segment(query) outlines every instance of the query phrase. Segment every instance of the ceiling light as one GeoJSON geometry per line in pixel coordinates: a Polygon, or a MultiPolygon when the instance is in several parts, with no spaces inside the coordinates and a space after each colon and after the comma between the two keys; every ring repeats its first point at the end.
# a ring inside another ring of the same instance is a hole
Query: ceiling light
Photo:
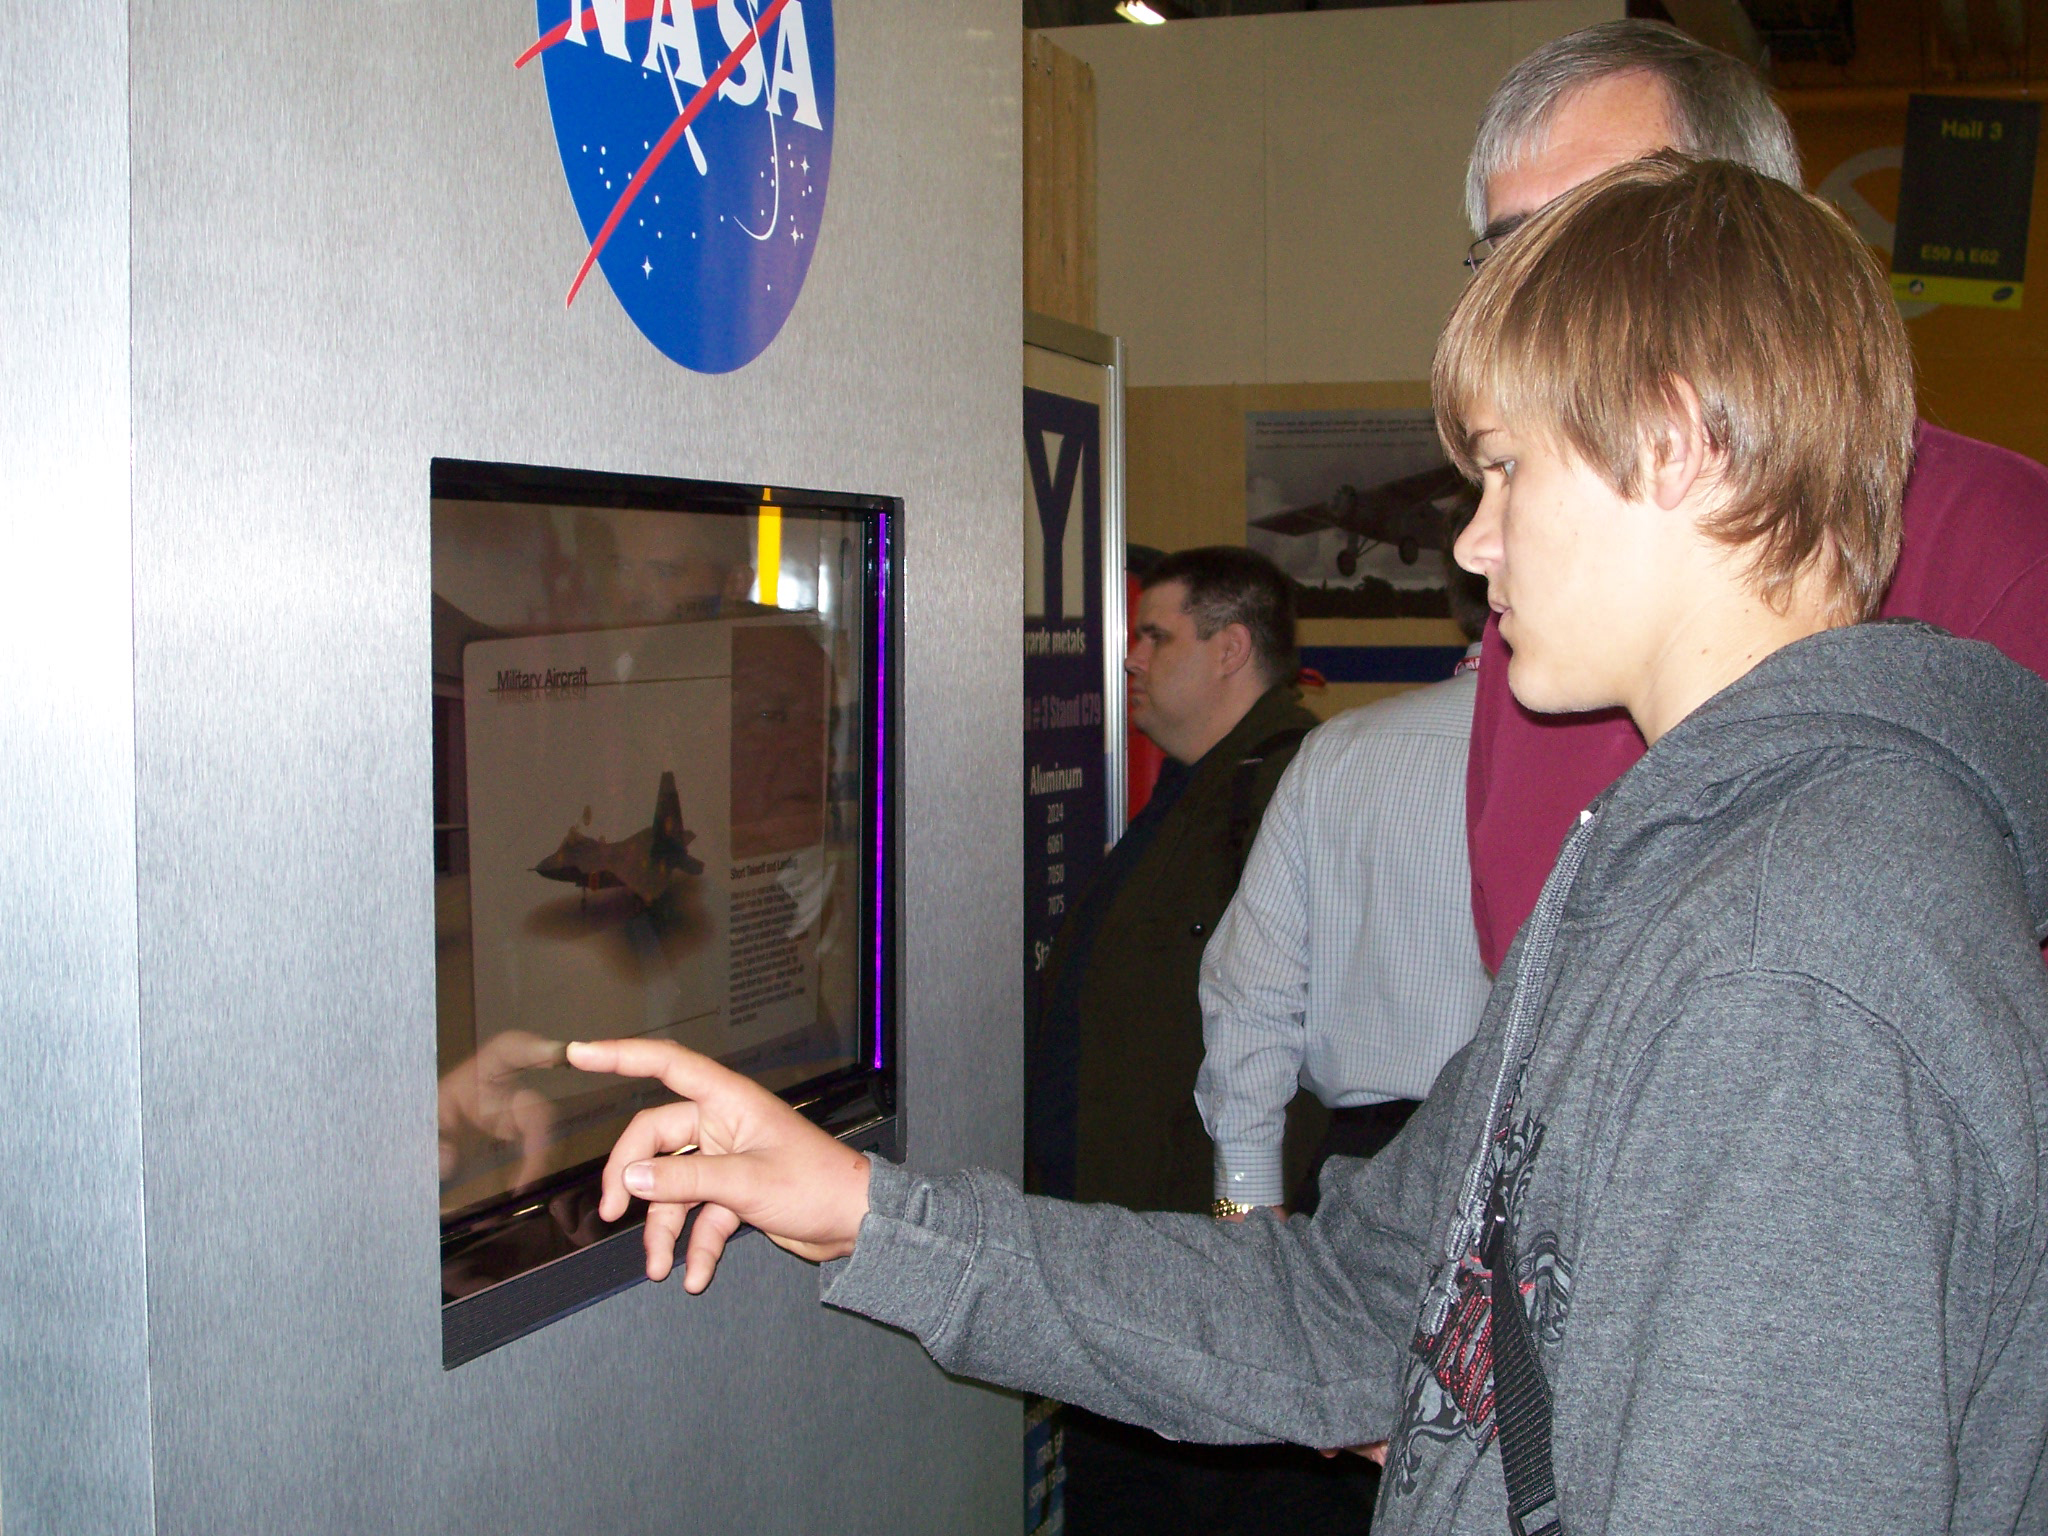
{"type": "Polygon", "coordinates": [[[1144,0],[1122,0],[1115,7],[1116,14],[1130,22],[1145,25],[1161,25],[1168,19],[1144,0]]]}

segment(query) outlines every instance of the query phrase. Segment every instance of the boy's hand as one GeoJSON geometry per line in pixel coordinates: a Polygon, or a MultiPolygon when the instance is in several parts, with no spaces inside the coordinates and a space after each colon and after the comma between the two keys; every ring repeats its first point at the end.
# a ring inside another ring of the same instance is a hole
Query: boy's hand
{"type": "Polygon", "coordinates": [[[604,1167],[600,1215],[617,1221],[634,1194],[649,1201],[645,1233],[648,1278],[660,1282],[673,1268],[675,1244],[691,1206],[701,1205],[685,1257],[683,1287],[694,1295],[708,1287],[727,1240],[744,1224],[759,1228],[778,1245],[816,1263],[851,1253],[867,1207],[869,1161],[831,1137],[761,1086],[671,1041],[636,1039],[569,1044],[568,1061],[584,1071],[659,1079],[684,1101],[639,1112],[621,1136],[604,1167]],[[692,1147],[694,1156],[666,1156],[692,1147]]]}

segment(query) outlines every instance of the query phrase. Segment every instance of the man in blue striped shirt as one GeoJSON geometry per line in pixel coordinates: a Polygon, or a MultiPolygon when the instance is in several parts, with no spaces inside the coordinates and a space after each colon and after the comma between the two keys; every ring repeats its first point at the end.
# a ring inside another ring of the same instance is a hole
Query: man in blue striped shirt
{"type": "MultiPolygon", "coordinates": [[[[1206,1053],[1195,1094],[1215,1150],[1215,1214],[1235,1220],[1257,1206],[1288,1207],[1281,1164],[1287,1105],[1304,1086],[1333,1110],[1331,1130],[1292,1205],[1312,1211],[1321,1164],[1330,1155],[1370,1156],[1392,1138],[1448,1060],[1473,1034],[1490,989],[1471,919],[1464,808],[1467,753],[1477,683],[1475,643],[1453,679],[1338,715],[1311,734],[1275,790],[1237,892],[1203,955],[1200,988],[1206,1053]]],[[[1473,641],[1486,615],[1483,590],[1449,562],[1454,613],[1473,641]]]]}

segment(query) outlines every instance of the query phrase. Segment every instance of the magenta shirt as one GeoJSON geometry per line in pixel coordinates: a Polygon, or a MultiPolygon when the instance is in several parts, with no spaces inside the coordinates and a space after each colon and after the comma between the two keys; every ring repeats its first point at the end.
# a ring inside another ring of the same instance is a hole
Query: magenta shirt
{"type": "MultiPolygon", "coordinates": [[[[2048,679],[2048,469],[2015,453],[1922,423],[1903,510],[1904,547],[1882,614],[1926,620],[1960,636],[1986,640],[2048,679]]],[[[1491,620],[1486,628],[1468,765],[1467,814],[1474,912],[1482,959],[1490,972],[1497,972],[1515,933],[1533,909],[1566,832],[1579,811],[1643,755],[1645,743],[1621,709],[1576,715],[1537,716],[1515,703],[1507,687],[1507,648],[1491,620]]]]}

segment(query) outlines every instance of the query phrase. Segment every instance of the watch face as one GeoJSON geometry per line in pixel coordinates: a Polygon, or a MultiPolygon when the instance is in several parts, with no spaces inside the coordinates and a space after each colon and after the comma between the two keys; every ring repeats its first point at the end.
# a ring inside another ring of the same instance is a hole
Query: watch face
{"type": "Polygon", "coordinates": [[[627,5],[623,1],[537,0],[538,40],[520,62],[540,60],[565,178],[591,250],[568,292],[574,303],[595,265],[634,324],[666,356],[692,370],[714,373],[736,370],[760,354],[780,332],[801,292],[821,226],[829,176],[836,101],[834,29],[830,0],[721,0],[699,7],[682,0],[627,5]]]}

